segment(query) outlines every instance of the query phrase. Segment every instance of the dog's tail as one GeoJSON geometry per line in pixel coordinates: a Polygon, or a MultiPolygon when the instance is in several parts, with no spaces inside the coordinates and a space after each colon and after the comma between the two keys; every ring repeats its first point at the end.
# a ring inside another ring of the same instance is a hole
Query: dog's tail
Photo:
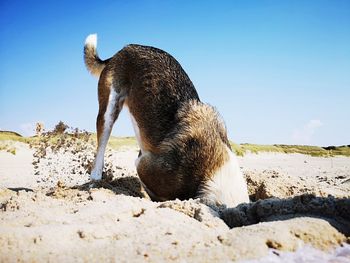
{"type": "Polygon", "coordinates": [[[104,61],[100,59],[96,50],[97,42],[97,34],[90,34],[86,39],[84,47],[84,61],[87,68],[93,76],[99,77],[106,64],[108,60],[104,60],[104,61]]]}

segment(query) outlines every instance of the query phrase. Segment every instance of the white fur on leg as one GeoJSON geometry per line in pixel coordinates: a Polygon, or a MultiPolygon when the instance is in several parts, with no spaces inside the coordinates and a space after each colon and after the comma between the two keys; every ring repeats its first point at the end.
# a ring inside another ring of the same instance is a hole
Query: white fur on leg
{"type": "Polygon", "coordinates": [[[135,119],[131,113],[130,112],[130,117],[134,130],[137,141],[140,148],[142,154],[144,151],[144,149],[141,138],[139,127],[135,119]]]}
{"type": "MultiPolygon", "coordinates": [[[[141,138],[140,131],[139,127],[134,117],[131,113],[129,110],[129,113],[130,117],[134,130],[136,139],[140,148],[142,156],[145,152],[145,150],[143,146],[141,138]]],[[[137,167],[139,163],[141,157],[138,157],[135,161],[135,166],[137,167]]],[[[128,109],[127,105],[124,106],[128,109]]]]}
{"type": "Polygon", "coordinates": [[[101,134],[97,152],[96,156],[93,170],[92,170],[90,178],[93,180],[101,180],[104,163],[104,155],[107,143],[113,126],[114,121],[113,117],[117,100],[118,94],[114,89],[115,88],[111,87],[110,96],[109,94],[109,99],[106,111],[104,115],[104,125],[102,134],[101,134]]]}
{"type": "Polygon", "coordinates": [[[200,191],[199,197],[203,198],[212,203],[217,204],[223,204],[229,207],[234,207],[241,203],[249,203],[249,197],[246,182],[240,169],[238,161],[236,156],[226,147],[229,155],[229,159],[223,166],[218,169],[211,179],[203,185],[200,191]]]}
{"type": "Polygon", "coordinates": [[[94,167],[91,173],[90,178],[93,180],[101,180],[102,176],[103,167],[104,161],[104,155],[105,147],[99,147],[98,151],[97,152],[94,164],[94,167]]]}

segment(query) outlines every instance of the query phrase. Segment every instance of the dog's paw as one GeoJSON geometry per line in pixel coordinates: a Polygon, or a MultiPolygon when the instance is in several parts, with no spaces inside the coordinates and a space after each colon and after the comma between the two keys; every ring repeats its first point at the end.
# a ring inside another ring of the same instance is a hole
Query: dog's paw
{"type": "Polygon", "coordinates": [[[102,171],[96,171],[94,170],[91,172],[90,179],[94,181],[98,181],[102,179],[102,171]]]}

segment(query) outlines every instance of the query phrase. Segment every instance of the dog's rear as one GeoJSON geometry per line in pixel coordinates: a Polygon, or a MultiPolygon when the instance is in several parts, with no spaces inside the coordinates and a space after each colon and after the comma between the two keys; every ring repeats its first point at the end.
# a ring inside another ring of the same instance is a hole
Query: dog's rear
{"type": "Polygon", "coordinates": [[[92,179],[97,180],[101,179],[102,173],[104,151],[114,123],[123,107],[128,106],[137,139],[141,150],[141,154],[136,162],[138,174],[146,190],[154,200],[185,199],[193,197],[200,197],[210,202],[232,206],[249,201],[246,184],[235,157],[230,148],[224,123],[215,109],[201,102],[192,83],[178,62],[169,54],[156,48],[137,45],[128,45],[110,59],[103,61],[98,57],[96,50],[96,36],[90,35],[87,39],[84,49],[86,66],[92,74],[100,77],[98,86],[99,102],[99,113],[97,119],[97,128],[98,146],[94,168],[91,175],[92,179]]]}

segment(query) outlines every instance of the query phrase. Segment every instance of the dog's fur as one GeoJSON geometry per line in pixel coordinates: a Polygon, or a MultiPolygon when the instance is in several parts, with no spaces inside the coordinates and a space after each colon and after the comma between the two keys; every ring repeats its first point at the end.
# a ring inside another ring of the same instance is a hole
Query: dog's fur
{"type": "Polygon", "coordinates": [[[141,151],[139,157],[136,161],[137,171],[144,187],[153,200],[185,199],[199,197],[215,204],[224,204],[228,206],[235,206],[240,203],[249,201],[246,183],[240,170],[236,157],[232,152],[227,136],[225,125],[218,113],[214,108],[201,102],[192,82],[180,65],[171,55],[157,48],[138,45],[129,45],[125,47],[109,59],[102,61],[98,56],[96,49],[97,35],[90,35],[86,40],[84,48],[84,57],[86,66],[91,73],[99,78],[98,89],[99,111],[97,119],[97,129],[98,147],[94,167],[91,174],[92,180],[100,180],[102,176],[104,152],[114,123],[123,107],[128,107],[141,151]]]}

